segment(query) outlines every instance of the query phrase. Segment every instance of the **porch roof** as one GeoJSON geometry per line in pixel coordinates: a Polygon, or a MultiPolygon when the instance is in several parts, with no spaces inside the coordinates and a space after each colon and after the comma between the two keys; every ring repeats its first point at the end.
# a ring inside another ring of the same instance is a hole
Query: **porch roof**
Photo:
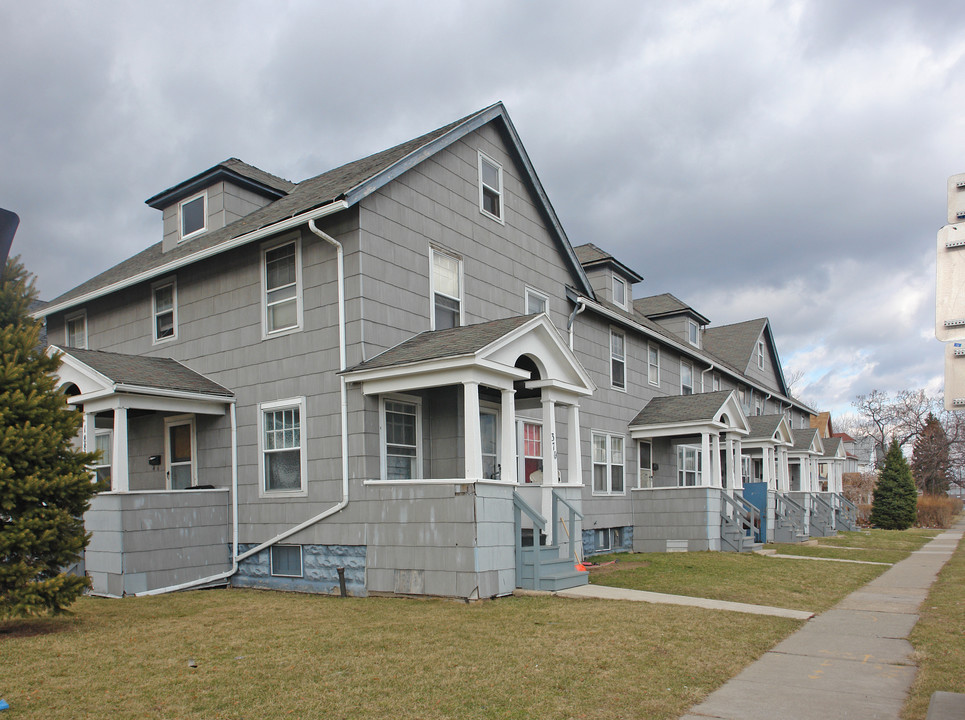
{"type": "Polygon", "coordinates": [[[628,425],[634,438],[668,436],[726,431],[747,435],[750,431],[747,419],[731,390],[723,390],[713,392],[688,395],[654,397],[628,425]]]}
{"type": "Polygon", "coordinates": [[[847,455],[844,449],[842,439],[839,437],[830,437],[828,438],[823,438],[822,441],[824,452],[823,457],[831,459],[845,459],[847,455]]]}
{"type": "Polygon", "coordinates": [[[824,451],[821,439],[816,428],[799,428],[793,430],[794,444],[790,451],[797,453],[805,453],[823,455],[824,451]]]}
{"type": "Polygon", "coordinates": [[[747,418],[750,431],[748,437],[745,442],[750,443],[756,442],[792,445],[792,434],[786,418],[782,413],[769,415],[751,416],[747,418]]]}

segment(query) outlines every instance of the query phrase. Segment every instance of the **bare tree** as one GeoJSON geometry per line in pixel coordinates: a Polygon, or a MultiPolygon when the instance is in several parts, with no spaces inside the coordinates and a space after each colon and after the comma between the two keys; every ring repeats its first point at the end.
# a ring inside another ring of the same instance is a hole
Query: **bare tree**
{"type": "Polygon", "coordinates": [[[924,390],[899,390],[893,397],[886,392],[874,390],[868,395],[858,395],[853,404],[864,424],[865,433],[874,437],[881,447],[887,447],[893,438],[902,447],[915,440],[925,427],[929,414],[938,414],[942,413],[940,399],[929,397],[924,390]]]}

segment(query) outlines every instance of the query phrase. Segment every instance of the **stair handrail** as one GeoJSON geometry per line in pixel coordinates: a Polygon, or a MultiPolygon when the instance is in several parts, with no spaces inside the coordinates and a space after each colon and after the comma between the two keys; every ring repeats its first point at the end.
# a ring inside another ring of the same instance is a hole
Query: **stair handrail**
{"type": "Polygon", "coordinates": [[[808,493],[812,500],[812,517],[816,514],[825,522],[830,529],[833,525],[834,509],[825,499],[815,492],[808,493]],[[820,511],[816,513],[815,510],[820,511]]]}
{"type": "Polygon", "coordinates": [[[759,529],[761,528],[762,516],[761,510],[755,505],[744,498],[742,490],[740,494],[736,496],[741,504],[743,505],[748,514],[748,519],[750,523],[750,531],[752,535],[756,534],[755,528],[759,529]]]}
{"type": "Polygon", "coordinates": [[[559,504],[562,504],[569,509],[569,526],[570,530],[567,532],[569,543],[569,559],[575,563],[577,558],[576,553],[575,524],[575,520],[578,516],[579,520],[584,520],[584,515],[554,489],[551,491],[552,501],[552,526],[554,534],[554,540],[557,545],[560,544],[555,536],[560,522],[559,509],[559,504]]]}
{"type": "Polygon", "coordinates": [[[748,530],[753,531],[753,525],[752,514],[748,512],[743,505],[743,497],[741,502],[735,501],[726,491],[721,491],[720,497],[725,501],[721,504],[720,515],[725,524],[731,526],[738,525],[739,534],[738,545],[735,549],[739,552],[742,550],[745,536],[748,530]],[[735,517],[732,519],[725,510],[728,505],[735,511],[735,517]]]}
{"type": "Polygon", "coordinates": [[[786,494],[776,493],[778,507],[783,506],[783,510],[782,519],[787,519],[797,533],[804,534],[806,527],[805,519],[806,515],[806,508],[790,497],[786,494]]]}
{"type": "Polygon", "coordinates": [[[534,559],[534,587],[539,588],[540,584],[540,550],[539,535],[546,527],[546,519],[535,510],[522,498],[518,492],[514,491],[513,496],[515,535],[516,563],[516,587],[522,587],[522,560],[523,556],[522,535],[522,514],[525,513],[532,521],[534,525],[533,547],[534,559]]]}

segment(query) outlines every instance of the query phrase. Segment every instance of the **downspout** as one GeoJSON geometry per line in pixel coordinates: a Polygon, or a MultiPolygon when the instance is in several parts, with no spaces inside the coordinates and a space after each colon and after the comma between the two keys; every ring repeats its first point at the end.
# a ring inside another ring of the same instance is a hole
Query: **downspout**
{"type": "Polygon", "coordinates": [[[715,366],[713,363],[709,363],[709,367],[701,372],[701,388],[702,392],[706,392],[705,388],[704,375],[708,372],[715,370],[715,366]]]}
{"type": "Polygon", "coordinates": [[[574,328],[576,316],[583,312],[586,308],[585,301],[581,298],[576,298],[576,306],[569,317],[567,326],[569,335],[569,347],[572,352],[574,346],[574,328]]]}

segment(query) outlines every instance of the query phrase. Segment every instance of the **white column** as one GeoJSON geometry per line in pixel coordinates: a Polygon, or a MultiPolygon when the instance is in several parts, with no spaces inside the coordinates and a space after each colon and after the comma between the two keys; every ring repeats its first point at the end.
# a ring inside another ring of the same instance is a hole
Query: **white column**
{"type": "Polygon", "coordinates": [[[518,453],[516,445],[515,396],[515,391],[511,389],[501,389],[501,421],[500,478],[502,482],[517,483],[518,453]]]}
{"type": "Polygon", "coordinates": [[[762,446],[762,480],[770,489],[771,471],[773,464],[773,449],[767,446],[762,446]]]}
{"type": "Polygon", "coordinates": [[[777,453],[778,457],[777,462],[778,488],[780,492],[785,493],[789,491],[789,472],[786,447],[779,447],[777,453]]]}
{"type": "Polygon", "coordinates": [[[478,382],[464,382],[464,391],[465,479],[470,480],[479,480],[482,476],[481,435],[478,382]]]}
{"type": "Polygon", "coordinates": [[[114,422],[112,456],[112,490],[119,492],[129,492],[128,426],[126,408],[119,407],[114,409],[114,422]]]}
{"type": "MultiPolygon", "coordinates": [[[[708,433],[704,432],[701,435],[701,477],[700,484],[706,486],[713,485],[711,471],[711,463],[713,459],[710,454],[711,450],[709,437],[708,433]]],[[[717,486],[720,485],[718,476],[717,486]]]]}
{"type": "MultiPolygon", "coordinates": [[[[95,414],[86,412],[83,416],[83,445],[82,450],[86,452],[94,452],[96,448],[95,433],[96,423],[95,418],[95,414]]],[[[101,463],[110,459],[102,458],[101,463]]]]}
{"type": "MultiPolygon", "coordinates": [[[[736,436],[733,441],[734,456],[731,465],[733,476],[733,483],[730,487],[742,489],[743,485],[742,464],[742,444],[740,436],[736,436]]],[[[730,442],[730,436],[727,441],[730,442]]]]}
{"type": "MultiPolygon", "coordinates": [[[[721,460],[721,447],[719,434],[715,433],[712,437],[712,449],[711,451],[714,463],[713,468],[712,482],[718,487],[723,487],[726,471],[721,460]]],[[[727,456],[725,455],[724,461],[727,462],[727,456]]],[[[728,483],[728,487],[734,487],[728,483]]],[[[725,442],[725,452],[727,447],[725,442]]]]}
{"type": "Polygon", "coordinates": [[[545,399],[542,401],[543,417],[543,485],[558,485],[558,470],[556,440],[556,434],[555,401],[545,399]]]}
{"type": "Polygon", "coordinates": [[[572,484],[583,484],[582,471],[581,443],[580,430],[579,406],[574,403],[568,407],[568,447],[567,452],[568,468],[567,483],[572,484]]]}

